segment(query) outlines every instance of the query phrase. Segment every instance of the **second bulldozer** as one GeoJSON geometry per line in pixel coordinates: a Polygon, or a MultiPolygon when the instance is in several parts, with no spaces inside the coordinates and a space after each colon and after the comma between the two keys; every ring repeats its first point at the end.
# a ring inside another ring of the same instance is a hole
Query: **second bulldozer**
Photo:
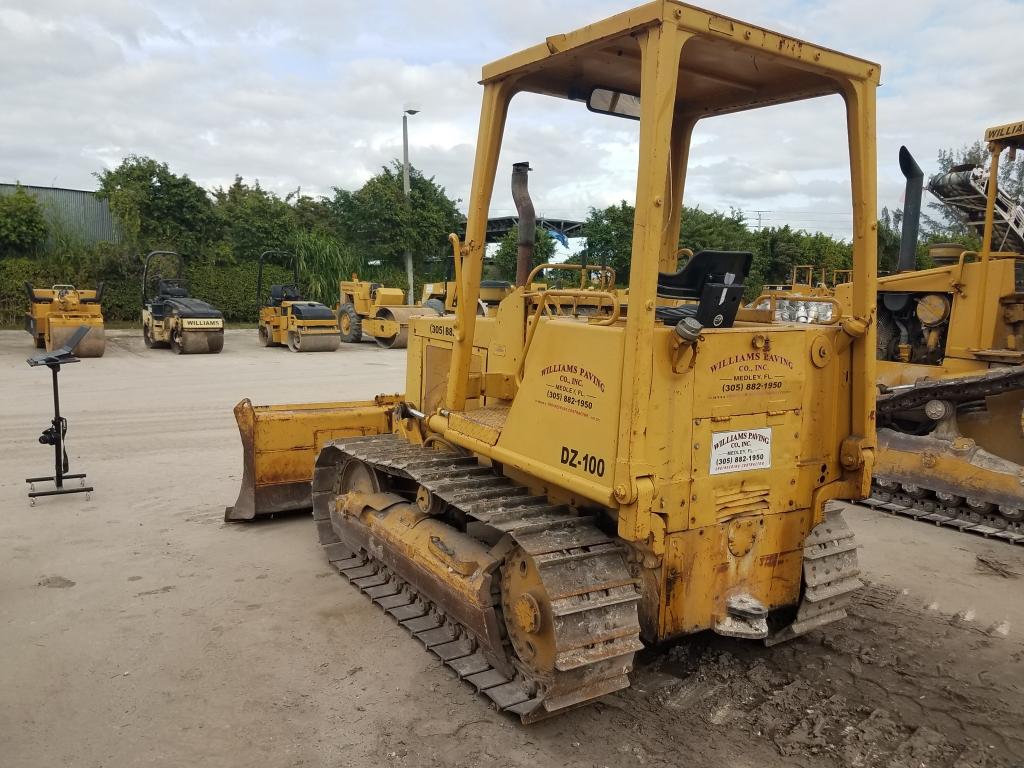
{"type": "MultiPolygon", "coordinates": [[[[900,165],[908,179],[899,272],[878,280],[878,447],[872,499],[893,509],[934,522],[1024,544],[1024,434],[1022,428],[1024,397],[1024,208],[1007,199],[997,186],[1000,157],[1024,147],[1024,122],[986,130],[990,159],[988,167],[961,167],[932,177],[927,189],[982,231],[981,251],[971,252],[953,244],[932,248],[934,267],[917,271],[915,261],[923,172],[904,147],[900,154],[900,165]]],[[[836,299],[848,307],[853,286],[845,284],[836,288],[836,299]]]]}
{"type": "Polygon", "coordinates": [[[879,65],[683,4],[663,0],[546,40],[483,68],[483,97],[465,242],[454,239],[459,301],[455,315],[411,319],[405,393],[366,402],[267,407],[239,406],[245,465],[243,487],[229,520],[259,515],[256,505],[292,490],[314,446],[319,446],[311,487],[313,518],[327,560],[353,585],[499,708],[531,723],[628,686],[635,653],[644,646],[706,630],[773,644],[841,619],[859,584],[854,536],[828,500],[860,498],[869,491],[874,454],[875,100],[879,65]],[[735,320],[752,254],[702,250],[680,270],[676,260],[690,137],[698,121],[821,95],[843,100],[847,118],[834,132],[847,139],[851,166],[855,288],[851,314],[830,326],[735,320]],[[520,284],[489,317],[476,315],[487,222],[509,104],[522,92],[569,100],[593,121],[636,120],[639,141],[631,267],[624,309],[617,293],[569,288],[531,292],[520,284]],[[602,309],[587,316],[557,313],[558,301],[602,298],[602,309]]]}

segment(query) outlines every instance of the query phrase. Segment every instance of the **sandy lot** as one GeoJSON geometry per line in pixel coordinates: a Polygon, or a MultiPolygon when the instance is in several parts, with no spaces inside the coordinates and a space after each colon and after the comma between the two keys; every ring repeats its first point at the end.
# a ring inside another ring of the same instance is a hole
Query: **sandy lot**
{"type": "Polygon", "coordinates": [[[222,524],[222,512],[237,494],[240,449],[230,408],[244,395],[263,403],[362,398],[403,389],[405,353],[344,345],[337,353],[304,355],[259,348],[253,331],[230,331],[222,355],[185,357],[143,347],[140,335],[109,331],[107,355],[64,369],[62,395],[73,471],[87,471],[96,494],[43,500],[30,508],[23,477],[48,473],[53,455],[36,441],[50,417],[49,373],[24,365],[33,348],[25,332],[0,333],[0,745],[2,766],[474,766],[914,766],[1013,766],[1024,762],[1024,550],[861,509],[850,509],[868,585],[848,622],[774,650],[706,635],[642,655],[630,690],[590,707],[527,729],[496,713],[328,567],[304,515],[247,526],[222,524]],[[980,565],[978,555],[1005,564],[1005,574],[980,565]]]}

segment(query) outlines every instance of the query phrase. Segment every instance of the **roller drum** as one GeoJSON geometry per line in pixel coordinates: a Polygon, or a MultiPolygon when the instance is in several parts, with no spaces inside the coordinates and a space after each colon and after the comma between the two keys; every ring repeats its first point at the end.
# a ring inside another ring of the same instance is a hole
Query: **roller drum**
{"type": "Polygon", "coordinates": [[[408,343],[408,327],[410,318],[420,316],[438,316],[442,315],[432,308],[423,306],[393,306],[379,308],[374,317],[378,319],[392,321],[399,324],[400,328],[399,332],[392,336],[375,338],[378,345],[384,348],[393,349],[399,349],[406,348],[408,343]]]}
{"type": "Polygon", "coordinates": [[[332,352],[338,349],[341,340],[338,334],[332,330],[328,333],[304,333],[300,331],[293,331],[288,333],[288,348],[293,352],[332,352]]]}
{"type": "Polygon", "coordinates": [[[224,333],[222,329],[217,331],[183,331],[177,337],[176,342],[177,346],[175,350],[182,354],[213,354],[218,353],[223,349],[224,339],[224,333]]]}
{"type": "MultiPolygon", "coordinates": [[[[105,330],[103,326],[90,326],[89,331],[76,347],[73,353],[80,358],[94,358],[103,356],[105,349],[105,330]]],[[[81,326],[77,324],[65,326],[51,326],[50,333],[50,341],[47,351],[53,351],[62,347],[81,326]]]]}

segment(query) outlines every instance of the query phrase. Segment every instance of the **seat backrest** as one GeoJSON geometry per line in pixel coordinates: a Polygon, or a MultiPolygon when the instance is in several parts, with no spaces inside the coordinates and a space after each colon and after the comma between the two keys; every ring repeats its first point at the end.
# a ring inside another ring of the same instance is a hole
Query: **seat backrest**
{"type": "Polygon", "coordinates": [[[282,302],[287,301],[303,301],[302,296],[297,285],[293,284],[276,284],[271,285],[270,306],[281,306],[282,302]]]}
{"type": "Polygon", "coordinates": [[[664,298],[687,299],[699,299],[707,282],[742,286],[751,266],[753,255],[749,252],[719,251],[700,251],[690,258],[684,267],[675,273],[659,273],[658,280],[657,295],[664,298]]]}
{"type": "Polygon", "coordinates": [[[181,280],[173,279],[162,279],[158,281],[157,292],[158,296],[166,298],[189,298],[189,293],[187,288],[181,280]]]}

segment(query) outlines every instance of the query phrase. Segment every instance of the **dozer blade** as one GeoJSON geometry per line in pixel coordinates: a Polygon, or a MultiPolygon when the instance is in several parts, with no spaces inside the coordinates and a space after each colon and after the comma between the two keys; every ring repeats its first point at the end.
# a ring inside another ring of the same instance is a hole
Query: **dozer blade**
{"type": "Polygon", "coordinates": [[[391,431],[391,411],[401,400],[400,396],[379,396],[373,401],[344,402],[292,405],[255,406],[246,398],[233,408],[243,448],[243,467],[241,485],[236,502],[225,509],[225,521],[247,521],[263,515],[306,509],[311,506],[310,483],[317,454],[322,446],[335,438],[379,434],[391,431]]]}
{"type": "Polygon", "coordinates": [[[50,345],[46,348],[49,352],[61,347],[70,339],[80,326],[85,325],[90,326],[90,330],[74,350],[75,355],[80,358],[94,358],[103,356],[105,349],[105,332],[102,324],[93,324],[89,322],[73,321],[67,324],[51,321],[50,330],[50,345]]]}

